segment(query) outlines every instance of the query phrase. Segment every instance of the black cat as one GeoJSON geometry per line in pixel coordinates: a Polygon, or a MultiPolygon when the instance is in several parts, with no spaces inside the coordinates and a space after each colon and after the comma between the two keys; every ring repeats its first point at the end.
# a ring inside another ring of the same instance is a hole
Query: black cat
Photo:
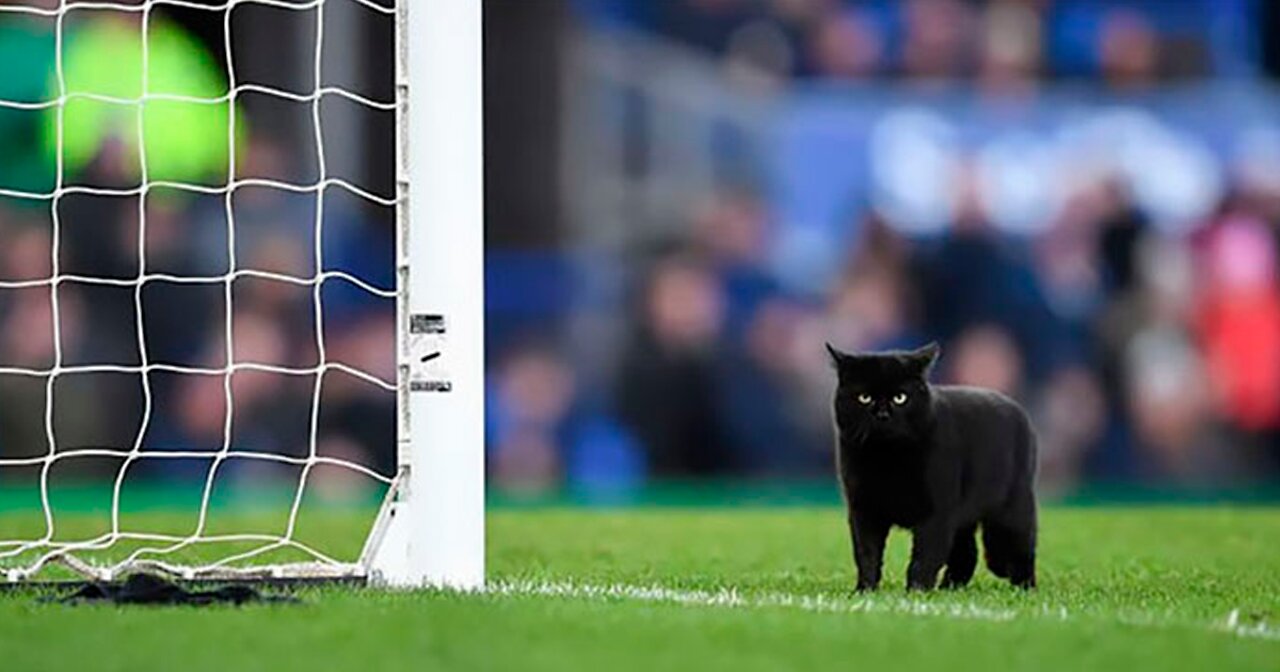
{"type": "Polygon", "coordinates": [[[934,589],[939,570],[946,565],[943,587],[961,587],[970,581],[977,565],[976,531],[980,525],[987,566],[996,575],[1024,588],[1034,587],[1037,514],[1033,487],[1036,464],[1036,438],[1026,414],[1015,402],[996,392],[974,388],[929,385],[926,378],[940,350],[935,343],[914,351],[867,354],[846,354],[827,344],[839,378],[834,404],[838,472],[846,503],[860,591],[878,588],[886,537],[892,525],[912,529],[914,538],[907,578],[908,589],[934,589]]]}

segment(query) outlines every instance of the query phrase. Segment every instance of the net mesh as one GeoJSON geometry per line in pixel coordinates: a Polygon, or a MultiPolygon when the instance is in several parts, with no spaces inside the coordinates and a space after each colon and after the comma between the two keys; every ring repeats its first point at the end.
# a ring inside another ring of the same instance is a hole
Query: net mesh
{"type": "Polygon", "coordinates": [[[395,5],[362,0],[230,0],[217,4],[179,0],[141,0],[132,3],[60,1],[46,4],[20,0],[15,4],[0,3],[0,19],[21,14],[55,21],[55,98],[36,101],[0,100],[0,109],[53,112],[56,116],[56,182],[50,191],[28,191],[0,187],[1,197],[47,202],[52,228],[49,276],[22,280],[0,280],[0,290],[47,290],[52,307],[52,365],[45,367],[0,366],[0,375],[44,381],[44,429],[47,453],[29,457],[8,457],[0,449],[0,466],[38,469],[44,533],[28,539],[5,540],[0,532],[0,577],[12,581],[28,578],[55,562],[91,576],[112,576],[138,568],[153,568],[188,577],[245,574],[358,574],[359,562],[337,559],[298,539],[296,532],[308,479],[316,468],[326,466],[352,471],[392,488],[394,476],[350,459],[319,454],[317,447],[325,376],[337,371],[394,394],[397,383],[359,367],[334,360],[326,344],[324,286],[330,282],[345,283],[373,297],[395,300],[395,287],[381,287],[350,271],[326,269],[325,202],[330,191],[341,190],[372,205],[395,208],[395,195],[380,195],[330,173],[321,115],[321,101],[336,96],[372,111],[395,112],[399,103],[373,99],[344,87],[326,85],[323,67],[326,10],[330,4],[350,3],[391,21],[398,15],[395,5]],[[236,359],[234,285],[247,278],[283,283],[310,291],[316,366],[298,367],[236,359]],[[160,7],[222,13],[227,84],[224,96],[204,97],[149,91],[151,22],[160,7]],[[232,17],[238,7],[254,5],[315,16],[314,89],[304,93],[238,80],[232,41],[232,17]],[[160,189],[221,198],[226,220],[226,272],[208,275],[158,272],[148,268],[148,194],[160,189]],[[77,10],[116,12],[141,19],[141,95],[135,98],[69,90],[64,62],[66,17],[77,10]],[[304,183],[237,176],[237,155],[242,145],[236,111],[241,97],[249,93],[310,105],[311,135],[318,160],[318,179],[304,183]],[[161,102],[224,106],[229,111],[225,140],[228,155],[225,181],[215,184],[155,178],[147,154],[145,106],[161,102]],[[237,262],[237,193],[254,187],[314,197],[312,274],[299,275],[244,267],[237,262]],[[153,356],[148,344],[143,290],[158,283],[220,287],[224,309],[222,339],[226,355],[223,366],[206,367],[172,363],[153,356]],[[66,108],[80,99],[132,107],[136,118],[137,148],[141,178],[136,187],[116,188],[68,184],[64,145],[66,108]],[[70,196],[137,197],[137,274],[133,277],[106,277],[64,272],[59,251],[68,230],[59,205],[70,196]],[[141,420],[130,444],[60,450],[57,436],[58,382],[70,376],[95,373],[136,375],[141,383],[141,420]],[[233,377],[245,371],[312,379],[307,446],[303,456],[240,447],[232,436],[236,410],[233,377]],[[71,283],[132,290],[138,362],[125,364],[98,364],[70,362],[64,351],[59,289],[71,283]],[[214,533],[208,523],[211,500],[222,466],[234,459],[270,461],[300,468],[283,530],[271,533],[214,533]],[[130,468],[144,461],[208,459],[195,527],[183,535],[131,530],[121,518],[121,494],[130,468]],[[151,374],[221,377],[225,407],[220,448],[159,450],[144,446],[157,400],[151,374]],[[51,472],[61,461],[87,457],[119,459],[111,494],[110,529],[90,539],[62,541],[50,496],[51,472]],[[238,551],[196,562],[182,559],[184,549],[217,542],[236,542],[238,551]],[[299,552],[305,560],[270,565],[262,560],[281,548],[299,552]],[[106,561],[89,557],[91,552],[118,546],[130,541],[133,550],[106,561]]]}

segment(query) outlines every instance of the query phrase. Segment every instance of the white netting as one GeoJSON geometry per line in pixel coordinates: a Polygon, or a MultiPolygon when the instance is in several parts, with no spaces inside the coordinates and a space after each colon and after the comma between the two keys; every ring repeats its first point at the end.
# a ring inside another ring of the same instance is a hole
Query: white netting
{"type": "Polygon", "coordinates": [[[51,274],[43,278],[0,281],[0,291],[47,288],[52,306],[53,365],[39,368],[0,366],[0,375],[44,380],[44,430],[49,452],[35,457],[7,457],[0,449],[0,467],[37,467],[45,533],[35,538],[7,540],[0,533],[0,579],[19,580],[33,575],[55,560],[83,574],[111,576],[136,568],[158,569],[189,577],[232,575],[349,575],[363,572],[358,563],[338,560],[295,538],[300,509],[312,470],[323,465],[349,470],[392,487],[395,477],[353,460],[317,454],[317,444],[325,374],[338,371],[394,394],[397,382],[332,359],[326,348],[324,286],[327,281],[345,282],[375,297],[396,300],[396,288],[380,287],[350,272],[325,269],[325,193],[336,188],[377,206],[397,207],[397,197],[380,195],[330,174],[321,119],[321,101],[336,96],[373,111],[396,112],[398,102],[374,100],[346,88],[326,85],[323,69],[326,6],[348,2],[394,22],[398,12],[391,0],[311,0],[303,3],[280,0],[229,0],[216,4],[178,0],[145,0],[132,3],[60,1],[54,7],[31,0],[19,0],[14,4],[0,3],[0,20],[15,13],[54,20],[56,98],[32,102],[0,99],[0,110],[57,111],[56,185],[48,193],[0,188],[0,197],[48,202],[52,228],[51,274]],[[266,280],[310,289],[318,364],[309,368],[235,360],[233,285],[244,279],[266,280]],[[160,7],[222,13],[227,86],[225,95],[207,98],[148,91],[152,13],[160,7]],[[226,221],[227,272],[210,275],[151,272],[147,263],[148,218],[147,195],[160,188],[222,198],[226,221]],[[314,89],[307,94],[237,80],[231,19],[238,6],[256,5],[314,15],[314,89]],[[229,157],[225,184],[213,184],[152,179],[148,163],[144,106],[155,101],[225,106],[229,110],[226,136],[208,142],[227,142],[229,157]],[[318,162],[318,179],[305,183],[237,176],[237,103],[247,92],[310,105],[311,131],[318,162]],[[309,277],[237,266],[236,193],[248,187],[314,195],[314,260],[309,277]],[[141,16],[141,96],[126,98],[69,90],[63,59],[66,16],[79,9],[141,16]],[[63,142],[65,108],[78,99],[136,107],[141,184],[130,189],[67,184],[63,142]],[[147,343],[143,290],[155,283],[222,286],[224,367],[180,365],[153,359],[147,343]],[[66,231],[58,205],[72,195],[137,197],[137,275],[131,278],[103,277],[62,272],[59,249],[66,231]],[[94,373],[130,374],[140,377],[142,398],[141,422],[131,445],[60,449],[55,430],[58,381],[67,376],[94,373]],[[299,456],[241,448],[233,439],[234,414],[233,375],[247,371],[315,378],[310,397],[310,428],[306,455],[299,456]],[[213,534],[207,527],[211,498],[221,465],[232,459],[264,460],[301,467],[283,534],[213,534]],[[133,289],[138,364],[67,364],[58,289],[68,284],[133,289]],[[141,460],[211,460],[200,497],[198,520],[189,534],[162,534],[129,530],[121,521],[121,492],[129,469],[141,460]],[[156,400],[151,381],[151,373],[221,377],[225,407],[221,447],[216,450],[159,450],[143,448],[156,400]],[[58,462],[86,457],[121,459],[114,481],[110,531],[88,540],[60,541],[50,495],[50,472],[58,462]],[[190,564],[178,551],[216,542],[241,542],[245,550],[190,564]],[[126,541],[137,545],[131,552],[105,563],[96,558],[86,561],[77,554],[107,549],[126,541]],[[266,566],[254,560],[281,549],[298,551],[310,560],[266,566]]]}

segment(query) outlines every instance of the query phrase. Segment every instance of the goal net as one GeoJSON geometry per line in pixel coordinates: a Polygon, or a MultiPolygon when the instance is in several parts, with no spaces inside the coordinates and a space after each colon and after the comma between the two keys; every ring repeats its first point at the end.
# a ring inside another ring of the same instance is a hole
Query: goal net
{"type": "Polygon", "coordinates": [[[0,115],[35,117],[36,160],[0,175],[0,262],[0,582],[118,577],[131,571],[155,571],[186,579],[354,578],[396,585],[479,586],[483,579],[479,0],[0,0],[0,52],[47,40],[48,59],[23,61],[32,94],[0,86],[0,115]],[[334,39],[333,21],[354,11],[385,25],[382,59],[396,66],[392,93],[381,98],[328,72],[345,47],[334,39]],[[270,48],[243,53],[245,25],[252,11],[274,12],[273,22],[311,31],[304,59],[311,82],[302,90],[246,74],[270,71],[270,48]],[[327,118],[336,100],[350,114],[384,115],[396,139],[368,156],[387,156],[394,179],[384,188],[360,182],[361,171],[340,170],[341,152],[361,149],[327,118]],[[257,127],[249,98],[297,110],[283,129],[305,152],[257,127]],[[203,15],[200,24],[222,28],[208,53],[168,17],[178,11],[203,15]],[[386,268],[373,268],[352,251],[379,247],[352,237],[378,235],[386,230],[386,268]],[[39,180],[40,156],[47,158],[48,180],[39,180]],[[302,170],[272,169],[290,163],[313,164],[302,170]]]}

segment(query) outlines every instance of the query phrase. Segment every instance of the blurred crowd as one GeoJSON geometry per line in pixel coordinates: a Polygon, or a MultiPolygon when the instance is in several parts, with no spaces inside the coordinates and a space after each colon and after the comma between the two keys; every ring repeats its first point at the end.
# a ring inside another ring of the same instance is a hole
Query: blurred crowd
{"type": "Polygon", "coordinates": [[[967,81],[980,88],[1007,91],[1031,87],[1040,79],[1090,78],[1116,88],[1134,88],[1171,80],[1247,74],[1255,71],[1257,40],[1253,18],[1257,8],[1247,0],[662,0],[575,0],[580,15],[597,28],[622,27],[646,31],[722,57],[728,73],[756,79],[764,84],[795,79],[824,80],[870,80],[882,77],[926,84],[967,81]]]}
{"type": "MultiPolygon", "coordinates": [[[[639,237],[607,255],[566,240],[553,250],[488,250],[487,451],[492,483],[511,493],[574,491],[596,499],[623,496],[655,478],[826,478],[831,470],[830,396],[834,380],[822,343],[867,350],[942,343],[936,380],[999,389],[1025,402],[1038,425],[1045,492],[1063,492],[1087,481],[1232,485],[1280,477],[1280,180],[1274,163],[1228,169],[1207,213],[1173,226],[1148,204],[1164,190],[1135,188],[1133,172],[1096,170],[1051,182],[1053,207],[1031,209],[1041,221],[1012,228],[992,211],[990,175],[961,159],[943,190],[941,224],[922,227],[874,198],[858,198],[794,255],[795,221],[766,181],[720,180],[657,236],[639,237]]],[[[211,370],[246,361],[308,370],[325,358],[394,380],[395,306],[339,280],[322,284],[319,325],[311,286],[254,277],[235,279],[228,312],[224,275],[244,268],[311,279],[320,270],[345,270],[380,287],[393,284],[393,214],[336,189],[326,191],[321,215],[315,194],[243,186],[230,198],[155,186],[143,195],[61,194],[59,198],[0,196],[0,282],[41,281],[59,273],[56,310],[49,284],[0,288],[0,367],[42,370],[61,365],[164,363],[211,370]],[[199,283],[149,282],[143,287],[80,282],[66,275],[129,281],[144,272],[207,278],[199,283]]],[[[1133,89],[1178,79],[1249,74],[1252,62],[1238,23],[1249,16],[1235,1],[962,0],[572,0],[587,30],[645,30],[726,65],[722,75],[780,91],[802,80],[853,80],[1017,93],[1053,79],[1084,78],[1102,88],[1133,89]]],[[[207,451],[230,446],[293,456],[308,454],[315,410],[316,451],[390,472],[394,465],[395,396],[343,373],[326,373],[315,405],[315,377],[242,370],[231,376],[231,410],[222,375],[168,374],[88,373],[61,376],[52,384],[55,449],[102,447],[207,451]]],[[[0,189],[49,194],[57,182],[48,134],[53,110],[0,110],[0,189]]],[[[65,166],[62,184],[131,190],[141,179],[134,112],[85,117],[107,132],[77,140],[86,152],[65,166]]],[[[0,457],[31,457],[48,453],[48,376],[0,374],[0,457]]],[[[21,60],[20,76],[0,77],[0,98],[30,103],[54,98],[48,22],[0,21],[0,53],[21,60]]],[[[319,177],[315,156],[257,129],[268,126],[249,109],[238,116],[236,175],[310,184],[319,177]]],[[[68,28],[68,81],[129,98],[112,73],[72,57],[75,45],[129,38],[116,19],[98,18],[68,28]]],[[[140,461],[131,475],[200,479],[208,460],[140,461]]],[[[224,184],[226,156],[214,153],[197,166],[176,160],[174,180],[224,184]]],[[[293,467],[236,460],[225,473],[250,479],[295,474],[293,467]]],[[[58,470],[112,475],[119,460],[59,461],[58,470]]],[[[151,55],[161,73],[167,48],[181,65],[200,44],[176,38],[151,55]]],[[[219,67],[197,54],[208,73],[173,80],[222,87],[219,67]]]]}
{"type": "MultiPolygon", "coordinates": [[[[601,251],[566,241],[564,256],[581,262],[583,276],[564,279],[567,310],[513,334],[506,321],[491,331],[490,462],[496,483],[517,491],[544,492],[564,486],[602,496],[652,478],[819,478],[831,472],[830,396],[835,382],[821,344],[868,350],[942,343],[936,381],[996,388],[1021,400],[1034,416],[1041,442],[1041,482],[1046,494],[1068,492],[1086,483],[1227,487],[1275,480],[1280,472],[1280,186],[1276,162],[1217,164],[1178,131],[1147,132],[1163,123],[1158,115],[1133,111],[1090,160],[1050,171],[1029,221],[1013,225],[999,213],[1001,187],[1028,185],[1026,172],[991,173],[959,142],[942,184],[902,184],[908,203],[924,203],[940,220],[923,227],[910,210],[851,187],[875,147],[844,141],[860,132],[838,124],[869,125],[875,116],[850,114],[838,88],[825,109],[804,89],[818,124],[809,145],[788,165],[787,185],[779,189],[776,163],[746,180],[723,179],[656,235],[635,232],[619,259],[600,262],[601,251]],[[811,228],[797,202],[833,183],[821,170],[851,175],[842,213],[811,228]],[[1195,166],[1214,163],[1207,175],[1154,150],[1169,139],[1180,149],[1195,146],[1195,166]],[[1208,198],[1191,208],[1160,207],[1189,189],[1208,198]],[[1172,191],[1149,184],[1172,175],[1191,176],[1172,191]]],[[[793,85],[846,80],[886,84],[886,98],[913,88],[1008,98],[1055,80],[1082,80],[1078,98],[1257,72],[1248,37],[1249,8],[1234,2],[958,0],[685,0],[665,2],[576,1],[583,28],[605,38],[620,27],[685,47],[723,65],[719,76],[785,96],[793,85]]],[[[1087,138],[995,109],[936,116],[966,140],[967,123],[1006,124],[1025,141],[1041,133],[1069,152],[1087,138]]],[[[936,160],[916,139],[937,127],[932,122],[912,126],[890,161],[936,160]]],[[[509,292],[534,273],[490,276],[491,303],[520,304],[509,292]]],[[[928,164],[901,175],[934,179],[928,164]]]]}
{"type": "Polygon", "coordinates": [[[1047,492],[1062,492],[1084,480],[1211,485],[1251,483],[1280,474],[1280,187],[1238,189],[1190,233],[1176,237],[1159,232],[1133,203],[1123,182],[1102,178],[1071,194],[1069,205],[1043,236],[1015,239],[992,228],[972,197],[957,192],[952,222],[944,233],[926,238],[907,238],[870,210],[854,225],[862,234],[847,254],[838,281],[819,295],[789,291],[772,273],[767,250],[776,224],[766,203],[749,191],[726,188],[689,215],[689,236],[637,258],[627,338],[615,356],[597,364],[541,341],[516,343],[496,358],[491,405],[493,466],[499,482],[514,488],[553,488],[566,479],[575,486],[625,485],[645,476],[814,476],[830,470],[830,394],[835,383],[821,343],[864,350],[917,346],[932,339],[944,346],[935,380],[1002,390],[1026,403],[1035,419],[1041,441],[1041,478],[1047,492]]]}
{"type": "MultiPolygon", "coordinates": [[[[227,384],[221,368],[244,362],[306,370],[337,361],[394,381],[395,304],[340,280],[322,283],[317,311],[311,280],[321,271],[343,270],[379,287],[393,287],[394,221],[391,209],[372,207],[347,191],[327,189],[322,207],[315,191],[292,191],[263,186],[241,186],[228,196],[155,185],[157,179],[223,188],[227,185],[227,105],[147,104],[148,185],[144,193],[136,111],[127,106],[80,99],[67,104],[63,121],[65,150],[61,176],[55,158],[56,108],[0,111],[0,240],[0,282],[28,284],[0,287],[0,367],[40,374],[0,373],[0,458],[25,458],[77,449],[196,451],[241,450],[305,458],[314,444],[317,454],[356,461],[387,475],[394,470],[394,394],[341,372],[326,372],[315,404],[316,376],[238,369],[227,384]],[[209,372],[63,372],[49,383],[55,363],[63,367],[169,365],[209,372]],[[292,276],[296,282],[229,274],[248,270],[292,276]],[[178,276],[187,282],[153,279],[135,288],[141,274],[178,276]],[[191,141],[210,149],[188,153],[191,141]],[[117,191],[92,193],[75,187],[117,191]]],[[[138,68],[99,68],[103,52],[138,60],[140,51],[135,15],[104,13],[68,20],[64,60],[68,91],[138,97],[138,68]]],[[[152,65],[151,91],[217,97],[226,91],[225,77],[203,46],[161,16],[151,17],[152,65]]],[[[0,99],[29,103],[57,99],[52,57],[52,22],[6,14],[0,20],[0,53],[13,53],[17,77],[0,76],[0,99]]],[[[238,115],[236,176],[313,185],[320,175],[315,152],[288,148],[257,127],[266,120],[242,109],[238,115]]],[[[231,459],[221,467],[218,488],[241,482],[296,483],[301,468],[263,460],[231,459]]],[[[212,459],[142,459],[130,467],[128,478],[205,479],[212,459]]],[[[115,474],[119,458],[83,458],[56,462],[50,477],[58,481],[115,474]]],[[[321,468],[311,482],[343,488],[353,484],[351,474],[321,468]]],[[[39,466],[0,468],[0,478],[31,478],[40,473],[39,466]]]]}

